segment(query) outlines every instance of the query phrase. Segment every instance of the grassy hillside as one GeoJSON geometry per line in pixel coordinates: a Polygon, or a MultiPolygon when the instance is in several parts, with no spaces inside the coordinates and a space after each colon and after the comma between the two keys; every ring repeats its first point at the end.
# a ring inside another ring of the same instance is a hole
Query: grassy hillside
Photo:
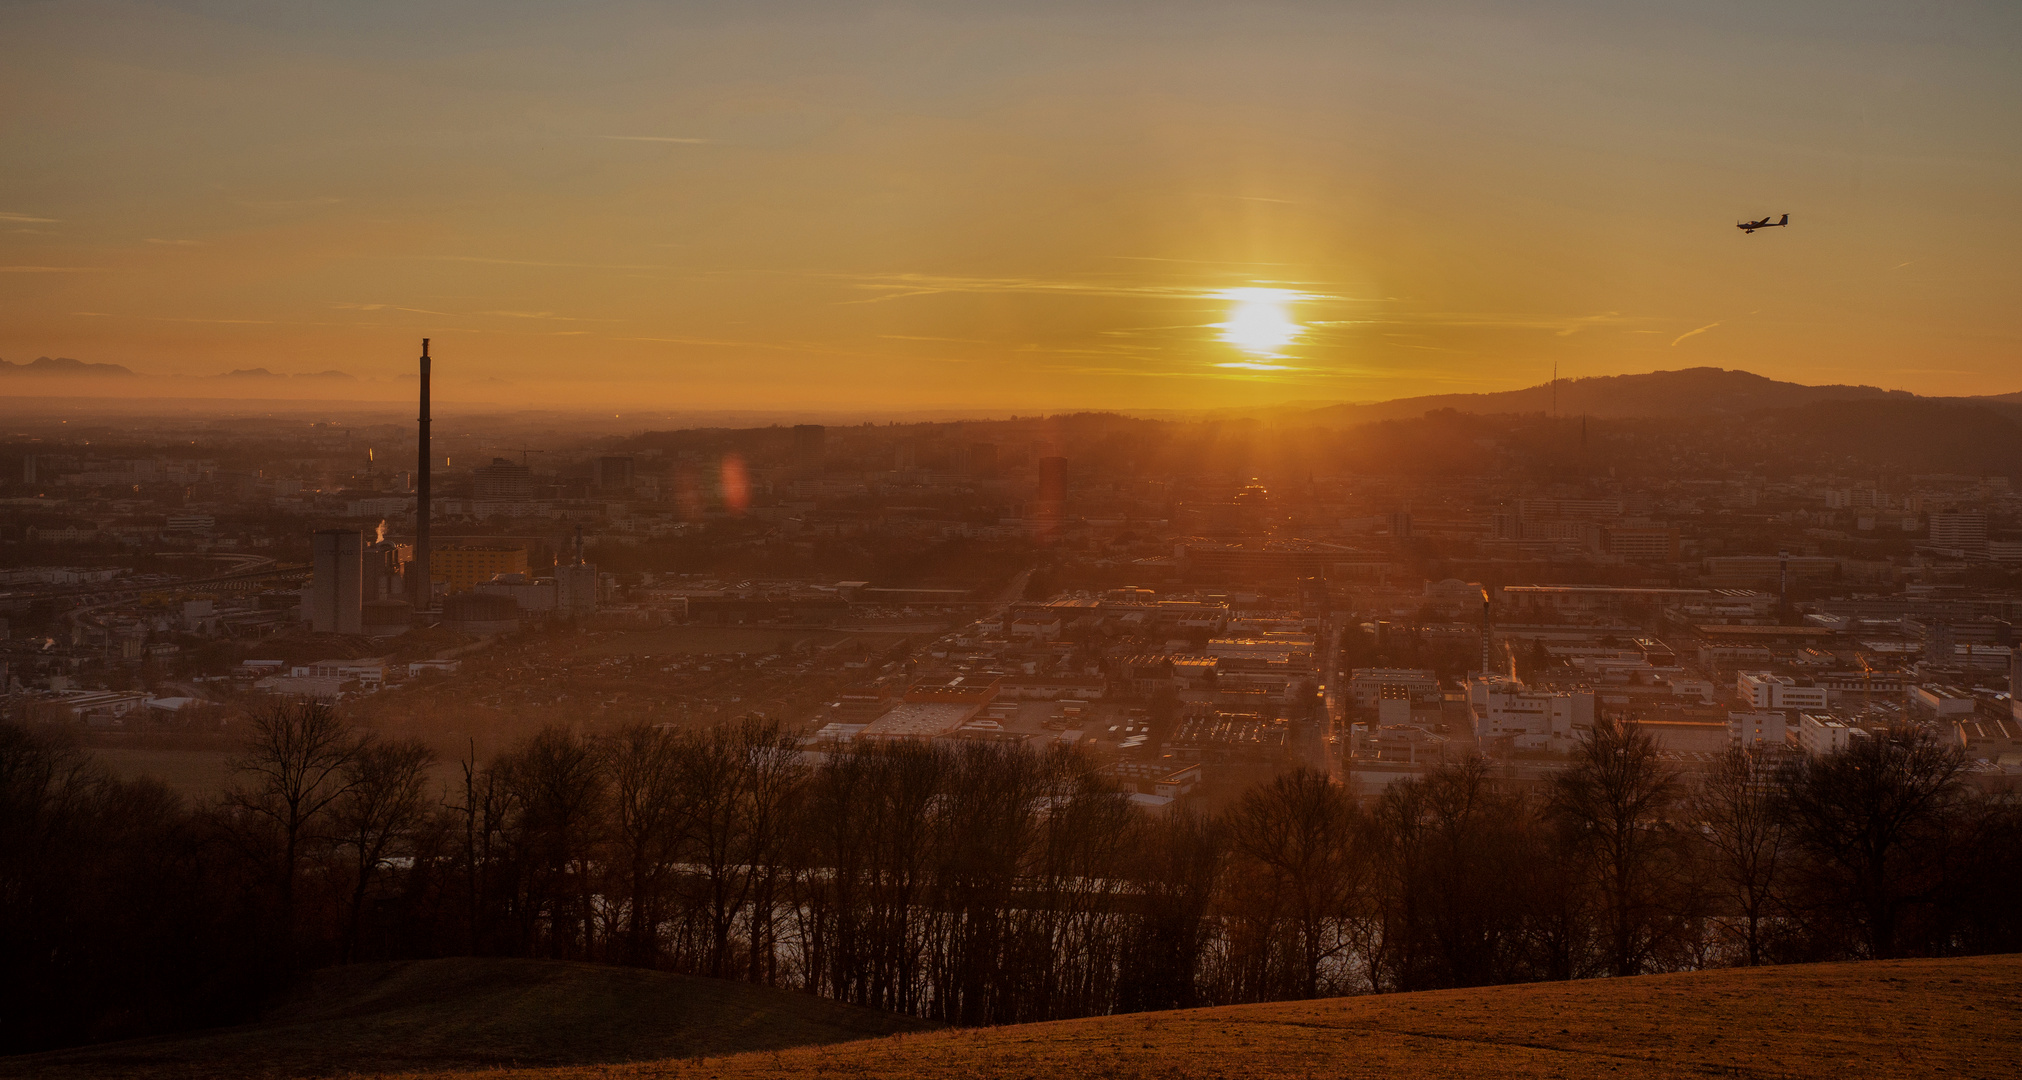
{"type": "Polygon", "coordinates": [[[193,1080],[340,1075],[545,1064],[587,1065],[777,1050],[928,1029],[927,1023],[754,985],[638,970],[550,961],[458,958],[400,963],[360,965],[320,971],[257,1025],[173,1038],[138,1040],[83,1049],[0,1059],[0,1077],[68,1077],[171,1076],[193,1080]]]}
{"type": "Polygon", "coordinates": [[[547,1080],[679,1078],[731,1080],[811,1076],[846,1078],[1069,1078],[1073,1080],[1264,1080],[1268,1078],[1560,1078],[1566,1080],[1732,1076],[1845,1080],[2022,1076],[2022,957],[1780,967],[1195,1010],[978,1030],[944,1031],[830,1047],[615,1068],[506,1074],[547,1080]]]}
{"type": "Polygon", "coordinates": [[[0,1076],[160,1076],[197,1078],[293,1077],[336,1074],[571,1080],[838,1078],[1069,1078],[1073,1080],[1237,1080],[1285,1078],[1674,1078],[1720,1076],[1834,1080],[2022,1077],[2022,956],[1795,966],[1217,1008],[986,1029],[928,1031],[901,1019],[730,983],[534,961],[449,961],[329,971],[298,1000],[260,1027],[0,1062],[0,1076]]]}

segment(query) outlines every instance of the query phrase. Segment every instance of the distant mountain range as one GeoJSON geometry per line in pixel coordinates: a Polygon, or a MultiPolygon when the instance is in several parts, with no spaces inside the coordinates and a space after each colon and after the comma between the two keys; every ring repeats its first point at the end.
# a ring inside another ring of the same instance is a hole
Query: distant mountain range
{"type": "MultiPolygon", "coordinates": [[[[1309,403],[1209,412],[1131,410],[1132,414],[1151,419],[1258,419],[1346,428],[1376,422],[1414,419],[1445,410],[1474,415],[1543,414],[1601,419],[1671,419],[1739,417],[1754,413],[1869,404],[1888,416],[1917,405],[1977,406],[2010,421],[2022,422],[2022,391],[1974,397],[1932,397],[1862,385],[1811,385],[1775,380],[1746,371],[1704,367],[1673,371],[1568,379],[1511,391],[1430,395],[1376,402],[1317,405],[1309,403]]],[[[339,387],[364,386],[366,381],[339,370],[290,374],[259,367],[205,376],[149,376],[117,364],[44,357],[23,364],[0,360],[0,379],[36,377],[39,393],[67,382],[87,380],[111,390],[111,380],[123,380],[132,392],[233,396],[270,388],[288,395],[316,396],[339,387]]],[[[402,372],[391,385],[376,379],[383,393],[415,378],[402,372]]],[[[493,377],[487,385],[506,385],[493,377]]],[[[726,409],[724,419],[738,414],[726,409]]]]}
{"type": "Polygon", "coordinates": [[[243,380],[286,379],[307,379],[356,381],[356,377],[342,371],[332,370],[310,373],[289,374],[275,373],[265,368],[234,370],[215,377],[220,379],[243,380]]]}
{"type": "MultiPolygon", "coordinates": [[[[1304,412],[1302,418],[1338,427],[1384,420],[1420,417],[1426,413],[1446,409],[1472,414],[1549,413],[1623,419],[1736,415],[1768,409],[1787,409],[1834,401],[1917,401],[1919,395],[1859,385],[1809,385],[1779,381],[1744,371],[1708,367],[1640,374],[1568,379],[1517,390],[1489,393],[1432,395],[1371,403],[1328,406],[1304,412]]],[[[1998,397],[1937,400],[2022,403],[2022,392],[1998,397]]]]}
{"type": "MultiPolygon", "coordinates": [[[[45,357],[19,364],[0,359],[0,376],[97,377],[137,378],[142,376],[123,365],[85,362],[69,358],[45,357]]],[[[199,376],[195,378],[251,382],[270,380],[327,380],[356,382],[356,377],[338,370],[295,374],[276,373],[266,368],[239,369],[213,376],[199,376]]]]}
{"type": "Polygon", "coordinates": [[[85,362],[69,358],[53,358],[44,356],[29,362],[17,364],[0,359],[0,375],[93,376],[136,377],[137,373],[121,365],[85,362]]]}

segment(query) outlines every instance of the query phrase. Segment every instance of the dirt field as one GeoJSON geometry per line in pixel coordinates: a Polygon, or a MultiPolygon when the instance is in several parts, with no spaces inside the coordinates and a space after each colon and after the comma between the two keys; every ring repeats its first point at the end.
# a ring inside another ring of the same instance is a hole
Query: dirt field
{"type": "Polygon", "coordinates": [[[508,1072],[502,1075],[549,1080],[679,1078],[730,1080],[813,1076],[847,1078],[1070,1078],[1074,1080],[1223,1080],[1337,1078],[1553,1078],[1581,1080],[1726,1076],[1834,1080],[1903,1080],[1910,1077],[2007,1078],[2022,1076],[2022,957],[1782,967],[1234,1007],[912,1035],[821,1048],[619,1067],[508,1072]]]}

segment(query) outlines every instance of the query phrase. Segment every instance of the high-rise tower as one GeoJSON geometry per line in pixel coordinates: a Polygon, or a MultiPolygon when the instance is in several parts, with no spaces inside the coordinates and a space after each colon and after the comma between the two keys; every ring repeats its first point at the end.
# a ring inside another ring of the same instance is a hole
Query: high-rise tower
{"type": "Polygon", "coordinates": [[[313,631],[320,633],[357,634],[362,633],[362,616],[365,540],[360,530],[318,530],[312,537],[312,575],[309,591],[309,619],[313,631]]]}

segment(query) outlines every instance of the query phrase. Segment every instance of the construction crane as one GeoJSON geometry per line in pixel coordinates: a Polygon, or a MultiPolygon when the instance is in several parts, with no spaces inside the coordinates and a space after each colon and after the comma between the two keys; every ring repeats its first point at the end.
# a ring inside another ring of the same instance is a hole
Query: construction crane
{"type": "Polygon", "coordinates": [[[498,447],[487,447],[484,449],[502,449],[508,452],[519,452],[522,456],[522,465],[524,468],[527,464],[527,455],[534,453],[544,453],[548,452],[547,450],[522,447],[520,448],[498,447]]]}
{"type": "Polygon", "coordinates": [[[1864,686],[1863,713],[1863,719],[1868,719],[1872,717],[1872,679],[1873,671],[1866,654],[1862,652],[1859,656],[1862,669],[1864,686]]]}

